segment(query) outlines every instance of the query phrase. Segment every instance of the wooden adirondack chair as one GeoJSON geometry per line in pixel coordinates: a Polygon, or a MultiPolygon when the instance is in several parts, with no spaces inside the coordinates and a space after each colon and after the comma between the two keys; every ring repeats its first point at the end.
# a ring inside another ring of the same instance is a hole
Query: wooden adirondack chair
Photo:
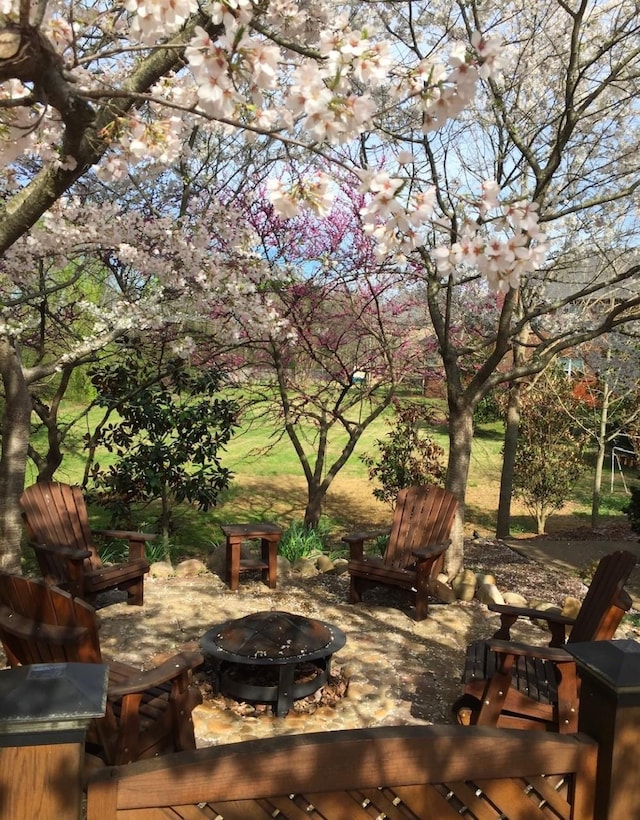
{"type": "MultiPolygon", "coordinates": [[[[154,669],[143,671],[119,662],[109,662],[109,679],[105,717],[92,721],[87,737],[87,748],[109,764],[120,764],[154,756],[162,752],[195,749],[192,709],[201,702],[200,692],[191,680],[191,671],[203,662],[200,652],[178,653],[154,669]]],[[[0,573],[0,635],[9,665],[13,667],[41,663],[103,663],[98,636],[95,610],[84,601],[39,580],[0,573]]]]}
{"type": "Polygon", "coordinates": [[[351,550],[348,568],[350,575],[350,601],[354,603],[361,602],[363,591],[378,585],[395,587],[408,592],[415,601],[415,618],[420,621],[428,616],[428,596],[438,597],[438,583],[436,579],[444,560],[444,554],[450,542],[449,537],[458,503],[454,495],[436,486],[426,485],[403,489],[398,494],[388,546],[382,558],[364,554],[364,542],[382,534],[379,532],[356,532],[342,537],[351,550]]]}
{"type": "Polygon", "coordinates": [[[39,567],[45,581],[49,584],[69,591],[72,595],[93,602],[98,593],[114,589],[126,591],[128,605],[142,605],[144,597],[144,576],[149,570],[149,564],[145,557],[145,543],[156,536],[152,534],[115,530],[91,531],[84,496],[80,487],[54,482],[33,484],[23,492],[20,502],[30,544],[35,551],[39,567]],[[93,542],[94,533],[111,538],[129,540],[129,561],[114,565],[104,565],[93,542]]]}
{"type": "Polygon", "coordinates": [[[563,647],[567,644],[611,639],[624,614],[631,606],[631,598],[623,588],[636,562],[636,557],[628,551],[619,551],[603,557],[600,561],[576,619],[551,612],[493,604],[488,608],[501,614],[501,626],[491,640],[473,642],[467,649],[463,681],[463,694],[453,708],[460,723],[509,728],[540,729],[569,733],[577,731],[579,696],[579,681],[573,656],[563,647]],[[510,641],[510,629],[520,616],[547,622],[551,635],[550,645],[540,647],[510,641]],[[568,627],[571,631],[564,643],[568,627]]]}

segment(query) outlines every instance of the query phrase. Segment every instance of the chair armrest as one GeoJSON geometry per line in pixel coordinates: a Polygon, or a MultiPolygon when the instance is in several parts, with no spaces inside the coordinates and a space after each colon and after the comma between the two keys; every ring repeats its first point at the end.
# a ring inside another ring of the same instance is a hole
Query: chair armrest
{"type": "Polygon", "coordinates": [[[354,532],[343,536],[341,540],[349,545],[350,555],[350,560],[362,560],[364,551],[364,541],[371,540],[384,535],[389,535],[391,530],[390,528],[375,530],[354,532]]]}
{"type": "Polygon", "coordinates": [[[380,536],[387,535],[390,533],[390,528],[375,530],[367,531],[357,531],[343,536],[341,540],[349,544],[363,542],[367,540],[371,540],[380,536]]]}
{"type": "Polygon", "coordinates": [[[574,663],[575,659],[569,652],[560,647],[536,646],[517,642],[492,639],[486,641],[486,645],[490,650],[499,654],[537,658],[537,659],[550,661],[556,663],[574,663]]]}
{"type": "Polygon", "coordinates": [[[110,538],[128,540],[129,560],[139,560],[145,558],[145,543],[156,538],[156,534],[136,532],[137,531],[126,531],[107,529],[105,530],[93,530],[92,534],[110,538]]]}
{"type": "Polygon", "coordinates": [[[413,550],[412,553],[418,560],[424,560],[438,556],[450,546],[451,541],[450,540],[445,543],[430,545],[413,550]]]}
{"type": "Polygon", "coordinates": [[[126,695],[145,691],[173,680],[183,674],[200,666],[204,661],[203,657],[200,652],[192,651],[179,653],[172,657],[153,669],[137,672],[126,680],[109,686],[108,692],[109,698],[118,698],[126,695]]]}
{"type": "Polygon", "coordinates": [[[92,533],[109,538],[115,538],[133,541],[142,541],[144,542],[152,540],[158,536],[152,533],[143,533],[132,531],[111,530],[107,529],[108,530],[93,530],[92,533]]]}
{"type": "Polygon", "coordinates": [[[538,619],[565,625],[575,625],[575,619],[552,611],[539,610],[534,608],[521,607],[506,605],[491,603],[487,606],[489,610],[502,614],[519,617],[527,617],[533,619],[538,619]]]}
{"type": "Polygon", "coordinates": [[[50,553],[55,556],[64,558],[73,561],[83,561],[86,559],[91,557],[91,552],[87,550],[76,549],[62,546],[57,546],[29,541],[28,543],[34,550],[38,551],[38,550],[50,553]]]}
{"type": "Polygon", "coordinates": [[[575,625],[575,619],[564,616],[559,613],[531,608],[502,605],[492,603],[488,605],[489,610],[500,614],[501,623],[499,629],[494,633],[493,638],[510,641],[510,629],[519,617],[527,617],[533,620],[545,620],[551,636],[549,646],[562,647],[566,642],[566,627],[575,625]]]}

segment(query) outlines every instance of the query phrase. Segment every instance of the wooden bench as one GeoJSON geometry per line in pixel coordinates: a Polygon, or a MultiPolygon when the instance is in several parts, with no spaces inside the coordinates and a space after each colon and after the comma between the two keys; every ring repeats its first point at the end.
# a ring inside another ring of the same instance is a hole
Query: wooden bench
{"type": "Polygon", "coordinates": [[[149,820],[169,817],[235,820],[256,820],[277,817],[281,820],[369,820],[373,818],[437,820],[460,818],[555,818],[559,820],[586,820],[594,817],[595,781],[597,745],[585,735],[567,736],[524,733],[519,731],[448,726],[408,726],[338,731],[264,739],[180,753],[100,771],[88,783],[87,820],[149,820]]]}

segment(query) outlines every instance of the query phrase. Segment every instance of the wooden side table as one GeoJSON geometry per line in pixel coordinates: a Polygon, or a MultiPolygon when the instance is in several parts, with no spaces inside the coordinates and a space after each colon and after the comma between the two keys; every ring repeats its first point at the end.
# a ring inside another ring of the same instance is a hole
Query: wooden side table
{"type": "Polygon", "coordinates": [[[220,525],[227,540],[226,547],[226,580],[231,590],[237,590],[239,585],[239,572],[258,569],[262,570],[262,580],[272,589],[276,587],[277,569],[277,552],[282,530],[273,523],[256,522],[247,524],[232,524],[220,525]],[[244,540],[261,539],[261,559],[241,559],[241,545],[244,540]]]}

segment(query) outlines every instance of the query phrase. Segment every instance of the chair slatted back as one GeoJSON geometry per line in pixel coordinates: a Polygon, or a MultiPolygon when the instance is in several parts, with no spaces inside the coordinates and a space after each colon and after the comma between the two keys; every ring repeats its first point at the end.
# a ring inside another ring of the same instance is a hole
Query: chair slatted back
{"type": "Polygon", "coordinates": [[[69,662],[102,663],[95,613],[90,605],[62,590],[49,586],[42,581],[0,573],[0,637],[11,666],[39,663],[58,663],[69,662]]]}
{"type": "Polygon", "coordinates": [[[573,643],[591,641],[611,639],[624,614],[632,604],[631,598],[623,588],[636,563],[636,557],[628,551],[617,551],[603,557],[600,561],[586,594],[567,642],[573,643]]]}
{"type": "MultiPolygon", "coordinates": [[[[55,482],[43,482],[31,485],[23,492],[20,501],[26,528],[30,539],[36,543],[85,550],[91,552],[91,558],[85,561],[86,571],[98,569],[102,563],[93,543],[84,496],[81,487],[55,482]]],[[[58,577],[65,578],[66,568],[60,566],[58,577]]]]}
{"type": "Polygon", "coordinates": [[[384,557],[384,564],[397,569],[405,569],[415,563],[414,550],[424,547],[448,542],[458,502],[454,495],[445,489],[431,485],[408,487],[399,492],[389,541],[384,557]]]}

